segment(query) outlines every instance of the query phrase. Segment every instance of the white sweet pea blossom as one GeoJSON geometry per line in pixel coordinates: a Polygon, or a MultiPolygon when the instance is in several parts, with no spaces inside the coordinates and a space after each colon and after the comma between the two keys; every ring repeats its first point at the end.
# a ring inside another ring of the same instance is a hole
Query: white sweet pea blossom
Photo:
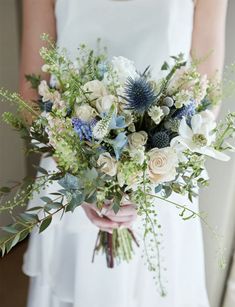
{"type": "Polygon", "coordinates": [[[230,160],[228,156],[218,151],[213,148],[213,143],[215,140],[215,134],[213,131],[216,126],[216,124],[213,113],[207,110],[193,116],[191,120],[191,128],[187,123],[185,117],[181,120],[179,128],[179,136],[175,137],[171,142],[171,147],[177,147],[177,143],[193,152],[195,152],[212,157],[219,160],[225,161],[230,160]]]}

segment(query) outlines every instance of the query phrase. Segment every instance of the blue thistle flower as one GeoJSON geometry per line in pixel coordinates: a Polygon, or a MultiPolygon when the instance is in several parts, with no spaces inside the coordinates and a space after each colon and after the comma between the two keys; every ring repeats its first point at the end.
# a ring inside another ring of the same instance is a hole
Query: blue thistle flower
{"type": "Polygon", "coordinates": [[[78,135],[80,139],[81,140],[85,140],[83,139],[90,141],[92,140],[92,130],[95,125],[97,121],[95,119],[90,122],[85,122],[78,118],[74,118],[76,117],[72,118],[72,122],[74,129],[74,130],[78,135]]]}
{"type": "Polygon", "coordinates": [[[196,110],[195,109],[195,104],[196,103],[192,102],[190,103],[186,106],[184,106],[180,109],[175,112],[173,116],[174,118],[181,119],[184,117],[193,117],[191,116],[195,115],[196,110]]]}
{"type": "Polygon", "coordinates": [[[143,113],[149,109],[149,108],[154,102],[157,96],[155,94],[154,90],[151,85],[146,79],[145,77],[141,77],[137,79],[128,78],[126,84],[125,92],[125,96],[124,98],[128,103],[128,109],[134,110],[135,111],[139,113],[143,113]]]}
{"type": "Polygon", "coordinates": [[[170,137],[168,132],[166,131],[159,131],[154,134],[151,139],[151,144],[153,148],[164,148],[169,146],[170,144],[170,137]]]}

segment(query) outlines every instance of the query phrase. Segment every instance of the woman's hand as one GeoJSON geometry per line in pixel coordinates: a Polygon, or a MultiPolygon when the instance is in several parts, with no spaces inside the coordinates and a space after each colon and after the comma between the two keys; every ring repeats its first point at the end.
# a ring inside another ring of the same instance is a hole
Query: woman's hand
{"type": "Polygon", "coordinates": [[[137,218],[137,214],[136,205],[132,204],[128,202],[123,203],[120,209],[117,214],[111,209],[110,202],[106,203],[101,211],[97,208],[95,204],[91,204],[85,203],[82,206],[87,216],[92,223],[100,229],[107,232],[112,233],[112,230],[121,227],[130,228],[133,223],[136,219],[137,218]]]}

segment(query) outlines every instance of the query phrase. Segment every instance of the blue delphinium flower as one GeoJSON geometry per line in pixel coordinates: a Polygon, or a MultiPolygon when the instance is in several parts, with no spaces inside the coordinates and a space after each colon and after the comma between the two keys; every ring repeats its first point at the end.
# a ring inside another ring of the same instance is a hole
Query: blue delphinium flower
{"type": "Polygon", "coordinates": [[[110,122],[110,127],[108,128],[113,129],[121,129],[126,127],[125,118],[124,116],[116,116],[115,113],[112,117],[111,124],[110,122]]]}
{"type": "Polygon", "coordinates": [[[188,104],[189,105],[184,106],[180,109],[175,112],[173,116],[174,118],[181,119],[184,117],[193,117],[191,116],[195,115],[196,110],[195,109],[195,103],[193,101],[188,104]]]}
{"type": "Polygon", "coordinates": [[[108,66],[106,62],[101,62],[97,65],[99,76],[102,80],[105,74],[108,70],[108,66]]]}
{"type": "Polygon", "coordinates": [[[145,77],[141,77],[136,79],[128,78],[126,84],[125,90],[125,94],[124,98],[128,103],[128,109],[134,110],[135,111],[139,113],[143,113],[148,110],[151,105],[153,104],[156,99],[156,95],[153,88],[149,82],[147,81],[145,77]]]}
{"type": "Polygon", "coordinates": [[[115,154],[117,160],[119,160],[121,154],[123,150],[127,144],[128,143],[128,139],[125,133],[124,132],[120,132],[122,133],[119,133],[115,139],[111,142],[112,147],[113,147],[115,154]]]}
{"type": "Polygon", "coordinates": [[[90,122],[85,122],[78,118],[74,118],[76,117],[72,118],[72,122],[74,129],[74,130],[78,135],[81,141],[82,140],[86,140],[91,141],[92,139],[92,130],[95,125],[97,122],[95,119],[90,122]]]}
{"type": "Polygon", "coordinates": [[[151,141],[151,146],[154,148],[164,148],[169,146],[170,144],[170,136],[168,132],[166,131],[158,131],[152,136],[151,141]]]}

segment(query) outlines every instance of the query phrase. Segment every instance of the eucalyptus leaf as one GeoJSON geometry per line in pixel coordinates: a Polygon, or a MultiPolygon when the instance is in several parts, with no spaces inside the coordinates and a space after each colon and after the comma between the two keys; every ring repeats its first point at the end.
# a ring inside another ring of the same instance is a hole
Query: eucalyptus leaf
{"type": "Polygon", "coordinates": [[[14,234],[18,233],[18,231],[15,227],[14,225],[10,225],[2,227],[1,228],[2,230],[8,233],[13,233],[14,234]]]}
{"type": "Polygon", "coordinates": [[[42,199],[41,200],[46,203],[52,203],[53,202],[51,198],[44,196],[40,198],[42,199]]]}
{"type": "Polygon", "coordinates": [[[20,233],[16,234],[16,235],[12,241],[11,243],[10,250],[20,241],[20,233]]]}
{"type": "Polygon", "coordinates": [[[49,228],[50,223],[51,225],[52,220],[52,216],[50,215],[46,217],[42,222],[40,226],[39,233],[43,232],[48,226],[49,228]]]}
{"type": "Polygon", "coordinates": [[[72,212],[79,206],[83,203],[85,199],[84,200],[84,196],[83,193],[78,194],[80,193],[75,194],[75,192],[72,196],[72,197],[69,203],[66,208],[66,212],[72,211],[70,212],[72,212]]]}
{"type": "Polygon", "coordinates": [[[47,203],[45,207],[45,210],[49,210],[62,208],[63,205],[61,203],[57,202],[53,202],[51,203],[47,203]]]}
{"type": "Polygon", "coordinates": [[[22,219],[23,220],[27,222],[37,222],[38,220],[38,216],[36,214],[22,213],[21,212],[20,216],[22,219]]]}
{"type": "Polygon", "coordinates": [[[81,187],[80,182],[78,178],[78,177],[75,176],[68,173],[66,173],[66,174],[63,178],[58,181],[58,182],[64,189],[69,190],[76,190],[80,188],[81,187]]]}
{"type": "Polygon", "coordinates": [[[155,192],[156,194],[160,192],[161,192],[162,188],[162,186],[160,183],[159,185],[155,187],[155,192]]]}
{"type": "Polygon", "coordinates": [[[41,206],[36,206],[38,207],[34,207],[27,209],[27,212],[31,212],[38,211],[44,208],[41,206]]]}

